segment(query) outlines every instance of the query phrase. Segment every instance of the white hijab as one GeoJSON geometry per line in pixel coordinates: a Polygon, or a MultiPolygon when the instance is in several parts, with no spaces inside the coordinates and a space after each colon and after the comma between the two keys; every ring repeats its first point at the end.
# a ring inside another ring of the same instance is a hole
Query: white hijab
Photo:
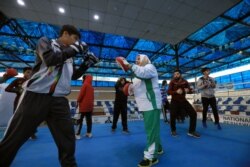
{"type": "Polygon", "coordinates": [[[138,55],[140,58],[140,63],[139,61],[140,66],[145,66],[147,64],[151,64],[151,62],[148,57],[147,55],[143,54],[138,54],[138,55]]]}

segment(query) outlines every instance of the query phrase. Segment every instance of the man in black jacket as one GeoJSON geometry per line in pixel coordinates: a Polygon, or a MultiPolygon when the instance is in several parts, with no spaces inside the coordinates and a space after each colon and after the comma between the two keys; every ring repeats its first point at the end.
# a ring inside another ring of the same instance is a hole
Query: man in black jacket
{"type": "Polygon", "coordinates": [[[123,133],[129,133],[127,125],[127,98],[128,98],[123,92],[123,88],[124,86],[127,82],[125,78],[119,78],[115,86],[115,90],[116,90],[114,106],[113,117],[112,131],[113,133],[116,129],[117,127],[117,122],[119,118],[120,113],[121,114],[123,130],[123,133]]]}
{"type": "Polygon", "coordinates": [[[58,148],[59,159],[62,167],[75,167],[77,166],[75,158],[75,136],[70,114],[70,110],[68,100],[64,97],[70,93],[70,84],[71,79],[76,79],[82,76],[85,71],[92,65],[96,63],[98,60],[92,53],[88,53],[88,48],[86,44],[79,41],[81,36],[78,30],[73,25],[64,25],[60,32],[60,37],[55,40],[50,40],[43,36],[38,42],[36,49],[36,59],[31,78],[25,82],[24,90],[19,100],[19,104],[7,128],[4,136],[0,144],[0,167],[9,167],[14,159],[19,149],[28,139],[34,132],[41,122],[46,121],[58,148]],[[73,59],[77,54],[81,54],[85,60],[78,69],[74,68],[73,59]]]}

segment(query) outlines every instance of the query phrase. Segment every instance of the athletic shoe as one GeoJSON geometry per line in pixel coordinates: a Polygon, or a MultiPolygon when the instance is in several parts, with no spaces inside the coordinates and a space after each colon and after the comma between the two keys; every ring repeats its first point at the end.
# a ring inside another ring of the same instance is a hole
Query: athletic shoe
{"type": "Polygon", "coordinates": [[[114,133],[116,129],[113,129],[112,127],[111,132],[114,133]]]}
{"type": "Polygon", "coordinates": [[[85,137],[91,138],[92,136],[92,134],[91,133],[87,133],[86,132],[85,137]]]}
{"type": "Polygon", "coordinates": [[[164,152],[162,148],[158,150],[157,154],[160,155],[164,154],[164,152]]]}
{"type": "Polygon", "coordinates": [[[216,123],[215,125],[217,125],[218,130],[221,130],[222,129],[220,123],[216,123]]]}
{"type": "Polygon", "coordinates": [[[187,135],[195,138],[200,138],[200,134],[198,134],[198,133],[194,131],[195,132],[188,132],[187,135]]]}
{"type": "Polygon", "coordinates": [[[206,122],[202,122],[203,128],[207,128],[207,126],[206,122]]]}
{"type": "Polygon", "coordinates": [[[34,133],[33,135],[31,135],[30,139],[35,140],[37,139],[37,137],[34,133]]]}
{"type": "Polygon", "coordinates": [[[168,124],[170,123],[169,120],[165,119],[164,122],[168,124]]]}
{"type": "Polygon", "coordinates": [[[146,159],[144,158],[138,165],[138,167],[151,167],[153,165],[157,164],[159,162],[157,158],[153,158],[152,160],[146,159]]]}
{"type": "Polygon", "coordinates": [[[178,135],[176,131],[172,131],[171,134],[173,137],[177,137],[178,135]]]}
{"type": "Polygon", "coordinates": [[[130,134],[129,130],[123,130],[122,133],[126,134],[130,134]]]}
{"type": "Polygon", "coordinates": [[[75,139],[80,140],[81,138],[81,136],[79,135],[75,135],[75,139]]]}

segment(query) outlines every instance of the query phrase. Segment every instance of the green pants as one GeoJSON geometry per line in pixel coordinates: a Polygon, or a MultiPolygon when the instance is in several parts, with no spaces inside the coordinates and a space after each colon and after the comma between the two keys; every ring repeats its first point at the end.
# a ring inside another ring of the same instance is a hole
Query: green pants
{"type": "Polygon", "coordinates": [[[156,110],[147,111],[143,112],[144,122],[146,132],[147,136],[147,145],[144,151],[144,158],[152,160],[152,159],[157,157],[157,153],[159,149],[162,149],[160,138],[160,116],[161,110],[159,109],[154,109],[156,110]]]}

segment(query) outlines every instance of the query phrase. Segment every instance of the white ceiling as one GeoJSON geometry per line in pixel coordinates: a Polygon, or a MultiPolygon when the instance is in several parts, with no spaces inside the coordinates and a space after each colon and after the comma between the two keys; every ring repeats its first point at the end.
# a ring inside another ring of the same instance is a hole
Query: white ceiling
{"type": "Polygon", "coordinates": [[[40,22],[48,23],[56,25],[72,24],[85,30],[91,30],[101,32],[121,35],[138,38],[147,39],[160,42],[164,42],[172,44],[176,44],[215,18],[240,1],[241,0],[23,0],[27,5],[24,7],[17,5],[16,0],[0,0],[0,10],[6,14],[9,18],[20,18],[40,22]],[[58,7],[64,7],[66,11],[64,15],[58,12],[58,7]],[[93,14],[100,14],[100,20],[98,21],[93,20],[93,14]]]}

